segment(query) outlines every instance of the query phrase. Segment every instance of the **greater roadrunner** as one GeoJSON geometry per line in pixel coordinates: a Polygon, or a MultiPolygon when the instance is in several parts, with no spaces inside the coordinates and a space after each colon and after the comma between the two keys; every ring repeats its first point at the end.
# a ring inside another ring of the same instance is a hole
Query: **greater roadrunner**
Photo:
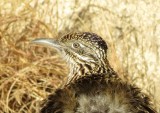
{"type": "Polygon", "coordinates": [[[68,63],[70,69],[70,73],[69,73],[67,82],[64,87],[58,89],[45,100],[42,108],[40,112],[43,113],[156,113],[156,112],[150,102],[150,98],[141,92],[139,88],[124,81],[120,79],[118,75],[111,67],[107,59],[107,51],[108,47],[104,40],[99,36],[93,33],[85,32],[81,32],[79,33],[71,33],[64,36],[58,40],[43,38],[33,40],[34,43],[46,45],[57,49],[68,63]]]}

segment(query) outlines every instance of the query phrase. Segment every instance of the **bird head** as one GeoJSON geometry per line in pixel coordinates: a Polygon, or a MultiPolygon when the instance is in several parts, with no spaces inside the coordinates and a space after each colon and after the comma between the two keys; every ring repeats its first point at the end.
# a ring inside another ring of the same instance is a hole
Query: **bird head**
{"type": "Polygon", "coordinates": [[[83,72],[81,72],[81,74],[90,73],[88,72],[92,73],[98,70],[100,66],[105,65],[105,61],[107,56],[107,49],[108,49],[107,45],[103,39],[99,36],[93,33],[85,32],[79,32],[77,33],[71,33],[67,34],[56,40],[51,38],[39,38],[32,41],[34,43],[39,44],[53,48],[57,49],[62,56],[67,62],[70,65],[71,73],[72,74],[78,73],[78,71],[83,70],[83,72]],[[80,69],[83,67],[85,69],[80,69]],[[87,68],[87,69],[85,68],[86,66],[87,68]]]}

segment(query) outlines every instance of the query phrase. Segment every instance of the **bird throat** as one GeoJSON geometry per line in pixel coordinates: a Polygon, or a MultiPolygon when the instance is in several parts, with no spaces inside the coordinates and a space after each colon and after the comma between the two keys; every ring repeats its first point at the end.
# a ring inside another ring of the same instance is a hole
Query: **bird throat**
{"type": "Polygon", "coordinates": [[[110,67],[110,66],[107,60],[107,63],[99,63],[91,62],[79,63],[75,63],[69,64],[70,71],[68,77],[66,84],[68,84],[75,81],[76,80],[84,76],[86,76],[94,74],[99,74],[114,75],[112,74],[116,72],[110,67]]]}

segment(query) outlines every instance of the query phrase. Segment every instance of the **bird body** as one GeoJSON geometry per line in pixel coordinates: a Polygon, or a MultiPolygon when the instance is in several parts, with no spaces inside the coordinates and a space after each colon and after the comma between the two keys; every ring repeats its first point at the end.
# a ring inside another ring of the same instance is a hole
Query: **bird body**
{"type": "Polygon", "coordinates": [[[64,36],[60,40],[56,41],[52,39],[37,39],[32,41],[39,44],[48,45],[51,47],[55,47],[61,54],[65,59],[70,68],[70,72],[68,76],[68,79],[64,87],[58,89],[45,100],[40,112],[43,113],[156,113],[153,106],[150,101],[149,97],[146,94],[142,93],[140,89],[133,85],[125,81],[121,80],[117,73],[111,68],[107,59],[107,51],[108,47],[104,40],[99,36],[93,33],[85,32],[80,33],[71,33],[64,36]]]}
{"type": "Polygon", "coordinates": [[[89,75],[85,77],[80,78],[76,81],[61,89],[56,90],[56,92],[48,97],[47,101],[45,101],[45,102],[42,109],[41,108],[41,113],[155,113],[154,109],[152,107],[149,102],[150,102],[149,98],[140,91],[140,89],[127,83],[116,77],[109,77],[106,75],[100,75],[96,74],[98,75],[89,75]]]}

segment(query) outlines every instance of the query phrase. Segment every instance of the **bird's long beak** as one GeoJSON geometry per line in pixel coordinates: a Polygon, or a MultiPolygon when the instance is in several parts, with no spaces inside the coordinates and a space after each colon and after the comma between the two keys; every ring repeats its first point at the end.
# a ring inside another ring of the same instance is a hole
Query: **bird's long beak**
{"type": "Polygon", "coordinates": [[[33,43],[45,46],[52,48],[54,48],[60,51],[62,51],[63,47],[59,41],[54,39],[48,38],[39,38],[32,41],[32,43],[33,43]]]}

